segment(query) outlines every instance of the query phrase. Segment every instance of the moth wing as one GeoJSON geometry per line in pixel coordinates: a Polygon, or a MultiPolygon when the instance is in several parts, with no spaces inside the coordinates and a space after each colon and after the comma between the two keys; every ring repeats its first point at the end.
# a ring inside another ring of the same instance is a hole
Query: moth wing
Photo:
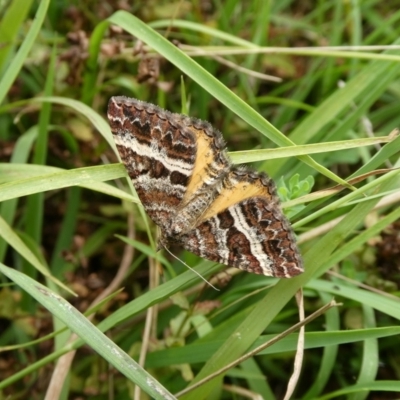
{"type": "Polygon", "coordinates": [[[296,244],[293,231],[288,221],[281,210],[274,183],[266,175],[239,169],[233,169],[225,179],[219,194],[203,216],[195,228],[179,238],[179,244],[187,250],[204,258],[238,268],[253,273],[277,277],[293,277],[303,272],[303,263],[296,244]]]}
{"type": "MultiPolygon", "coordinates": [[[[208,182],[211,187],[221,179],[221,174],[230,169],[230,164],[225,154],[225,145],[221,134],[217,131],[207,122],[164,110],[154,105],[130,98],[121,96],[111,98],[108,107],[108,117],[113,135],[118,151],[143,205],[150,218],[164,231],[168,230],[176,214],[197,195],[197,191],[203,188],[204,182],[208,182]]],[[[198,216],[193,215],[194,221],[198,216]]]]}

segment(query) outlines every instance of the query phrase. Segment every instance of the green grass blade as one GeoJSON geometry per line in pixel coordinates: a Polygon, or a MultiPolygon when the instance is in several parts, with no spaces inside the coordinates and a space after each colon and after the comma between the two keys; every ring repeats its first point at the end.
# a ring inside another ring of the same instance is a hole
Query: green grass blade
{"type": "MultiPolygon", "coordinates": [[[[336,347],[340,345],[388,337],[397,337],[400,333],[400,326],[388,326],[383,328],[354,329],[352,330],[331,330],[323,332],[305,332],[305,349],[326,349],[331,346],[336,347]]],[[[156,351],[148,355],[146,362],[146,368],[164,368],[171,364],[198,363],[206,362],[223,344],[223,340],[217,338],[210,340],[202,340],[188,345],[182,348],[172,348],[156,351]]],[[[298,334],[296,333],[287,336],[259,353],[259,355],[280,354],[283,352],[295,352],[297,347],[298,338],[298,334]]],[[[273,339],[277,335],[269,334],[258,337],[249,350],[250,351],[273,339]]]]}
{"type": "MultiPolygon", "coordinates": [[[[250,125],[280,146],[291,146],[295,144],[284,135],[244,101],[231,91],[207,71],[167,40],[141,21],[129,13],[122,11],[118,11],[109,18],[110,22],[116,24],[137,37],[154,49],[175,65],[197,83],[250,125]]],[[[336,182],[348,186],[346,182],[321,165],[317,164],[310,156],[300,156],[299,159],[310,166],[331,179],[336,182]]]]}
{"type": "MultiPolygon", "coordinates": [[[[35,127],[26,132],[17,140],[10,162],[14,164],[15,163],[22,163],[26,162],[32,149],[32,147],[37,135],[37,131],[35,127]]],[[[0,214],[4,220],[7,224],[12,225],[16,212],[18,201],[17,197],[8,201],[5,201],[0,204],[0,214]]],[[[7,241],[0,241],[0,262],[3,261],[7,247],[7,241]]],[[[2,179],[4,179],[5,175],[9,173],[10,169],[9,163],[3,172],[1,170],[1,163],[0,165],[0,175],[2,179]]]]}
{"type": "Polygon", "coordinates": [[[60,281],[52,276],[51,275],[47,267],[41,263],[32,251],[25,244],[20,238],[1,216],[0,218],[0,237],[7,243],[16,250],[19,255],[20,255],[28,262],[38,271],[68,292],[72,294],[72,291],[60,281]]]}
{"type": "Polygon", "coordinates": [[[0,104],[2,104],[8,92],[19,73],[27,57],[35,42],[44,21],[50,1],[51,0],[41,0],[34,19],[30,28],[21,46],[2,77],[0,83],[0,104]]]}
{"type": "MultiPolygon", "coordinates": [[[[338,344],[331,343],[323,347],[323,353],[318,372],[316,377],[307,391],[302,397],[302,400],[311,400],[318,396],[324,389],[329,380],[337,362],[338,344]]],[[[330,332],[339,331],[340,327],[340,310],[336,307],[332,307],[325,315],[325,321],[324,325],[326,332],[330,332]]],[[[324,303],[328,303],[331,299],[332,296],[324,292],[319,291],[318,293],[324,303]]]]}
{"type": "MultiPolygon", "coordinates": [[[[270,291],[254,308],[240,326],[233,331],[231,337],[216,351],[196,377],[193,383],[204,378],[238,357],[244,353],[289,300],[293,297],[299,288],[305,286],[314,275],[319,275],[320,269],[326,262],[329,256],[334,250],[360,223],[375,205],[377,200],[370,200],[356,206],[353,210],[349,212],[343,220],[317,242],[307,253],[303,254],[304,262],[307,267],[304,273],[298,277],[289,280],[279,281],[270,291]],[[267,305],[274,303],[273,309],[267,305]]],[[[207,397],[216,382],[212,381],[181,397],[187,399],[195,399],[201,397],[207,397]]],[[[387,182],[382,189],[389,185],[387,182]]]]}
{"type": "MultiPolygon", "coordinates": [[[[155,288],[151,291],[145,293],[131,302],[121,307],[115,312],[104,320],[100,322],[97,327],[102,333],[116,326],[131,317],[145,311],[150,307],[163,301],[170,298],[173,294],[186,289],[201,281],[199,277],[190,270],[181,274],[175,278],[155,288]]],[[[73,342],[45,357],[41,359],[37,362],[16,373],[6,381],[0,382],[0,389],[6,387],[14,382],[23,378],[34,371],[38,368],[49,363],[53,362],[62,355],[70,351],[78,348],[84,344],[84,340],[78,339],[73,342]]],[[[223,267],[217,264],[213,264],[206,260],[196,267],[196,271],[203,276],[207,277],[215,273],[223,267]]]]}
{"type": "MultiPolygon", "coordinates": [[[[359,376],[356,385],[366,385],[376,379],[379,367],[379,348],[377,339],[371,339],[364,340],[363,347],[362,363],[359,376]]],[[[376,321],[373,308],[364,305],[362,306],[363,312],[363,319],[366,329],[372,328],[376,326],[376,321]]],[[[364,400],[369,396],[369,392],[364,391],[348,396],[349,400],[364,400]]]]}
{"type": "MultiPolygon", "coordinates": [[[[9,182],[0,185],[0,201],[2,201],[42,192],[74,186],[81,186],[89,189],[94,190],[130,201],[137,202],[139,201],[131,195],[110,185],[101,182],[119,178],[127,176],[124,167],[120,164],[110,164],[105,166],[101,166],[78,168],[71,170],[61,170],[61,172],[53,172],[46,174],[41,173],[31,177],[17,180],[14,179],[9,182]]],[[[6,163],[0,166],[0,171],[8,168],[6,163]]],[[[43,171],[48,168],[55,170],[51,167],[43,167],[43,171]]],[[[30,168],[32,166],[22,165],[26,168],[30,168]]],[[[33,174],[34,170],[30,172],[33,174]]]]}
{"type": "Polygon", "coordinates": [[[389,392],[400,393],[400,381],[376,381],[363,384],[356,384],[320,397],[315,400],[326,400],[338,397],[343,399],[343,396],[348,395],[354,393],[371,392],[369,391],[376,392],[389,392]]]}
{"type": "Polygon", "coordinates": [[[10,1],[7,9],[2,16],[2,19],[0,33],[0,42],[2,45],[0,48],[0,75],[2,75],[1,70],[2,72],[7,61],[13,53],[18,39],[18,35],[22,25],[32,5],[32,0],[15,0],[11,2],[10,1]]]}
{"type": "MultiPolygon", "coordinates": [[[[340,141],[326,142],[312,144],[283,147],[272,149],[253,150],[243,151],[238,151],[230,154],[232,161],[237,164],[276,159],[308,154],[327,153],[361,147],[374,145],[375,144],[386,143],[390,141],[389,136],[384,137],[366,138],[340,141]]],[[[400,136],[396,139],[396,143],[394,146],[400,147],[400,136]]],[[[393,151],[397,151],[395,147],[393,151]]]]}
{"type": "Polygon", "coordinates": [[[323,281],[319,279],[312,280],[306,284],[307,288],[325,292],[334,295],[341,296],[358,302],[372,308],[396,319],[400,321],[400,299],[396,299],[383,296],[379,294],[355,287],[354,287],[336,282],[323,281]]]}
{"type": "MultiPolygon", "coordinates": [[[[377,99],[378,95],[393,81],[393,77],[398,72],[398,63],[390,62],[373,61],[343,87],[335,92],[325,100],[294,129],[291,134],[291,139],[298,144],[302,144],[314,140],[318,140],[320,136],[333,121],[351,108],[353,102],[357,102],[358,98],[363,100],[365,104],[364,109],[377,99]],[[377,81],[382,82],[382,85],[376,86],[377,81]],[[392,77],[391,79],[385,79],[388,77],[392,77]],[[374,92],[374,96],[369,95],[374,92]]],[[[283,168],[285,161],[280,161],[268,164],[268,168],[272,175],[276,174],[283,168]]],[[[352,112],[353,118],[341,129],[344,131],[357,122],[360,112],[358,108],[352,112]]],[[[399,43],[398,40],[395,44],[399,43]]]]}
{"type": "MultiPolygon", "coordinates": [[[[25,231],[35,242],[39,244],[42,238],[42,231],[44,211],[44,193],[40,192],[28,197],[27,202],[25,220],[25,231]]],[[[48,137],[48,133],[51,111],[51,103],[45,103],[41,108],[39,116],[38,133],[37,139],[34,147],[33,164],[44,165],[47,159],[48,137]]],[[[55,72],[55,66],[56,54],[55,47],[53,47],[48,68],[44,91],[45,95],[50,96],[53,92],[55,72]]],[[[31,276],[32,272],[27,264],[22,269],[31,276]]]]}
{"type": "Polygon", "coordinates": [[[27,276],[9,268],[0,263],[0,271],[20,286],[59,319],[118,370],[134,383],[138,385],[147,393],[154,398],[159,400],[172,399],[176,398],[156,380],[142,368],[134,360],[94,326],[91,322],[69,303],[61,297],[47,288],[27,276]]]}
{"type": "Polygon", "coordinates": [[[33,102],[48,102],[63,105],[74,109],[77,113],[82,115],[86,117],[102,135],[108,143],[113,150],[117,153],[116,147],[108,124],[98,113],[88,106],[80,101],[75,100],[70,98],[66,98],[53,96],[47,97],[38,97],[31,100],[33,102]]]}

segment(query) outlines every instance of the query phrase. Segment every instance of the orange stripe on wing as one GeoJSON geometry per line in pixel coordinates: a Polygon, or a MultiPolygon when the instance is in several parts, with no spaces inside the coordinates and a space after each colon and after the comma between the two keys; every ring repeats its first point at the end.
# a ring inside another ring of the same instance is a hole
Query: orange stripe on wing
{"type": "Polygon", "coordinates": [[[197,222],[200,223],[214,216],[230,207],[251,197],[263,197],[268,199],[272,199],[271,195],[262,183],[260,179],[257,179],[252,182],[245,180],[240,181],[235,173],[236,172],[231,172],[223,183],[223,187],[219,194],[209,206],[209,207],[197,222]]]}

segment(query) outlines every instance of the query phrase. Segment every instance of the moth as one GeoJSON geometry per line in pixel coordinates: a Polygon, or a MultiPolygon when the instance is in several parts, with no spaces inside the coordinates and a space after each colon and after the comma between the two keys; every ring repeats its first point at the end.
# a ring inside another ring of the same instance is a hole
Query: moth
{"type": "Polygon", "coordinates": [[[164,110],[157,106],[136,99],[119,96],[110,98],[108,109],[108,118],[117,149],[147,214],[161,230],[160,246],[179,245],[191,252],[204,258],[253,273],[270,276],[291,278],[303,272],[303,262],[290,224],[282,211],[274,183],[267,175],[245,167],[233,166],[227,155],[225,143],[220,132],[205,121],[164,110]]]}

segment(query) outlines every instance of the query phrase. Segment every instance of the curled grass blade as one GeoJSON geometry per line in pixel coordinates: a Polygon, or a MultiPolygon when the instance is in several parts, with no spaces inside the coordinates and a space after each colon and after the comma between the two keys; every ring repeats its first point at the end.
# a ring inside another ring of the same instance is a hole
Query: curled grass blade
{"type": "Polygon", "coordinates": [[[74,109],[77,113],[82,115],[86,117],[103,136],[114,151],[117,154],[116,146],[112,137],[108,123],[95,111],[91,108],[85,104],[80,101],[68,98],[52,96],[46,97],[38,97],[31,100],[33,102],[48,102],[63,105],[74,109]]]}

